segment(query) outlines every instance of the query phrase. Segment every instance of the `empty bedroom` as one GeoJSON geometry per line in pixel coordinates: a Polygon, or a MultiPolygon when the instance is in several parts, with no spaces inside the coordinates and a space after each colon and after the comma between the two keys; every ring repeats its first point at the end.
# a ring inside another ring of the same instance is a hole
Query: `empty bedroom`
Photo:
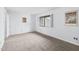
{"type": "Polygon", "coordinates": [[[79,51],[79,7],[0,7],[0,50],[3,51],[79,51]]]}

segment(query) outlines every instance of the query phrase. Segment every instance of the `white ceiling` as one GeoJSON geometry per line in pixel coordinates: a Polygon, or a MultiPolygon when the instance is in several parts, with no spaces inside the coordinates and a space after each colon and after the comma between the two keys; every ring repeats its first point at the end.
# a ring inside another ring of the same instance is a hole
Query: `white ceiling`
{"type": "Polygon", "coordinates": [[[16,13],[14,12],[19,13],[28,13],[35,14],[47,11],[51,9],[54,9],[56,7],[6,7],[6,9],[8,12],[9,13],[16,13]]]}

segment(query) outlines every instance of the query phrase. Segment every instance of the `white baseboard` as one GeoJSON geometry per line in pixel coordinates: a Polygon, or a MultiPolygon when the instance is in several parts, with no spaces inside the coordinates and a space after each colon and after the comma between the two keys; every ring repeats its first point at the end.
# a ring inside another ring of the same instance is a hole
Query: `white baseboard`
{"type": "Polygon", "coordinates": [[[56,36],[52,36],[60,40],[70,43],[74,45],[79,46],[79,44],[75,42],[67,40],[62,40],[64,39],[56,36]]]}
{"type": "Polygon", "coordinates": [[[53,36],[45,34],[46,33],[42,33],[37,31],[37,32],[48,36],[53,37],[60,40],[70,43],[74,45],[79,46],[79,44],[75,42],[67,40],[62,40],[64,39],[57,36],[54,36],[53,34],[53,36]]]}

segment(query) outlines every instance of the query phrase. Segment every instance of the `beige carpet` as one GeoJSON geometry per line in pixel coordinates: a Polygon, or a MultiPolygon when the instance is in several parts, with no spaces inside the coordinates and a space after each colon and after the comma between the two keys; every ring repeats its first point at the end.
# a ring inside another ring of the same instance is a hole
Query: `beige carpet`
{"type": "Polygon", "coordinates": [[[4,45],[2,49],[4,51],[74,51],[79,50],[79,46],[74,45],[60,40],[46,36],[35,32],[31,33],[28,33],[16,35],[8,37],[5,41],[4,45]]]}

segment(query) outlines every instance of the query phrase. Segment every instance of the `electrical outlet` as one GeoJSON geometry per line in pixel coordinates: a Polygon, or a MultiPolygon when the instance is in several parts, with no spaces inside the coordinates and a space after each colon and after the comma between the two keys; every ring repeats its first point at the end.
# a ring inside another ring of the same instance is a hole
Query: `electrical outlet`
{"type": "Polygon", "coordinates": [[[77,37],[73,37],[74,40],[78,40],[78,38],[77,37]]]}

